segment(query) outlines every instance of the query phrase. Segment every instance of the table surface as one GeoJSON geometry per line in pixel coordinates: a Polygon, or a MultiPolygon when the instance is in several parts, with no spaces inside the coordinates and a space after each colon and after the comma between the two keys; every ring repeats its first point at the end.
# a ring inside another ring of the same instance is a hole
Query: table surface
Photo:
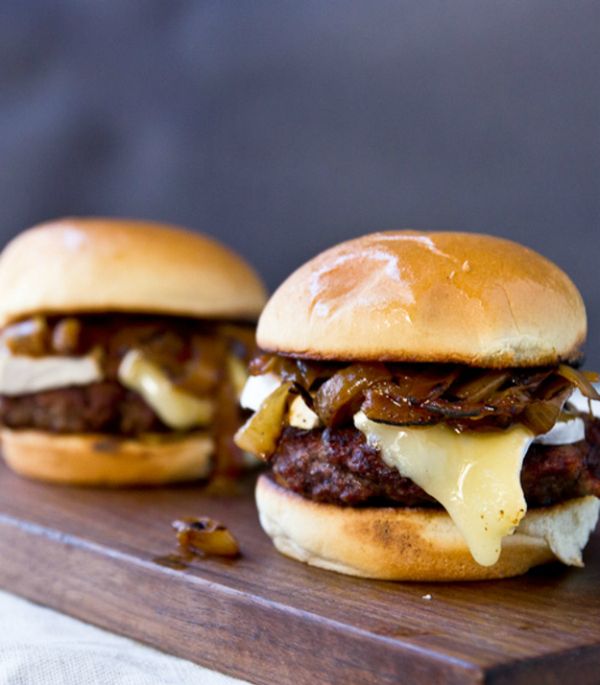
{"type": "Polygon", "coordinates": [[[259,527],[250,487],[237,495],[216,497],[194,486],[139,490],[107,491],[47,486],[21,479],[0,466],[0,587],[168,652],[256,683],[378,683],[458,683],[558,683],[577,667],[579,682],[597,683],[600,654],[600,536],[595,535],[586,552],[586,569],[569,569],[554,564],[516,579],[470,584],[388,583],[351,578],[308,567],[279,555],[259,527]],[[183,569],[158,563],[175,548],[171,521],[186,515],[206,515],[224,522],[240,540],[243,557],[233,562],[212,559],[196,560],[183,569]]]}

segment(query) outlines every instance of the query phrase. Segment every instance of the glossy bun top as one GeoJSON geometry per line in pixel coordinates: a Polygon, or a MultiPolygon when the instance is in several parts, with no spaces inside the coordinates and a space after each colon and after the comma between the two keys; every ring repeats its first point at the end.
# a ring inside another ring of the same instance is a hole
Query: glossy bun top
{"type": "Polygon", "coordinates": [[[257,319],[266,299],[266,292],[260,278],[242,258],[218,242],[204,235],[157,223],[106,218],[66,218],[37,226],[22,233],[8,244],[0,256],[0,325],[37,313],[96,312],[131,312],[181,315],[200,318],[257,319]]]}
{"type": "Polygon", "coordinates": [[[455,362],[487,367],[542,365],[578,357],[587,329],[585,307],[576,286],[559,267],[532,250],[510,241],[480,234],[441,232],[392,231],[371,234],[336,245],[300,267],[281,285],[268,302],[259,321],[257,337],[260,347],[268,351],[313,359],[455,362]]]}

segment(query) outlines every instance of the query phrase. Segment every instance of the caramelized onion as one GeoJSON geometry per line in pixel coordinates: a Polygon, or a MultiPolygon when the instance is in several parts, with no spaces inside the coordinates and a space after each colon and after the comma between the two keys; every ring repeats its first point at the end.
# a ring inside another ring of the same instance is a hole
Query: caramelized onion
{"type": "Polygon", "coordinates": [[[78,319],[69,316],[58,321],[52,332],[52,348],[55,353],[65,355],[72,355],[76,353],[79,345],[79,340],[81,332],[81,325],[78,319]]]}
{"type": "Polygon", "coordinates": [[[280,358],[273,355],[265,354],[259,354],[250,361],[249,368],[249,373],[252,375],[261,375],[269,373],[277,373],[280,360],[280,358]]]}
{"type": "Polygon", "coordinates": [[[546,433],[551,430],[559,418],[563,404],[551,401],[536,400],[526,406],[521,417],[521,422],[535,434],[538,435],[546,433]]]}
{"type": "Polygon", "coordinates": [[[507,371],[485,371],[479,373],[473,378],[467,380],[452,388],[452,393],[455,397],[472,402],[480,402],[487,399],[504,385],[510,379],[510,373],[507,371]]]}
{"type": "Polygon", "coordinates": [[[191,356],[183,363],[174,364],[171,357],[172,370],[170,376],[175,386],[182,390],[198,396],[211,395],[221,378],[222,369],[226,357],[225,342],[221,339],[212,339],[206,336],[194,335],[191,340],[191,356]]]}
{"type": "Polygon", "coordinates": [[[320,381],[324,381],[339,369],[339,365],[319,363],[305,360],[290,360],[288,359],[281,370],[282,378],[292,380],[304,389],[308,391],[314,388],[320,381]]]}
{"type": "Polygon", "coordinates": [[[238,556],[240,552],[237,540],[223,524],[207,517],[196,518],[188,517],[173,521],[172,526],[176,532],[178,543],[186,552],[196,553],[200,552],[205,555],[234,558],[238,556]]]}
{"type": "Polygon", "coordinates": [[[276,388],[263,402],[260,407],[237,432],[234,439],[235,443],[239,448],[264,459],[274,452],[283,427],[283,421],[288,404],[288,399],[293,386],[292,382],[285,382],[276,388]]]}
{"type": "Polygon", "coordinates": [[[418,406],[413,406],[405,398],[397,397],[390,383],[381,383],[374,387],[367,389],[364,395],[364,400],[360,408],[370,420],[386,423],[409,425],[423,425],[435,423],[437,419],[431,416],[430,412],[418,406]]]}
{"type": "Polygon", "coordinates": [[[561,363],[556,370],[557,374],[563,377],[580,390],[580,391],[586,398],[594,400],[600,400],[600,395],[585,374],[571,367],[561,363]]]}
{"type": "Polygon", "coordinates": [[[458,367],[431,365],[393,365],[397,367],[393,372],[395,385],[397,389],[396,395],[400,395],[411,403],[415,403],[440,397],[450,388],[459,375],[458,367]]]}
{"type": "Polygon", "coordinates": [[[360,408],[372,420],[402,425],[433,424],[443,421],[461,430],[476,427],[478,423],[491,418],[503,427],[510,424],[523,409],[529,400],[528,395],[517,388],[511,388],[496,394],[486,403],[479,403],[472,401],[447,399],[439,397],[426,400],[420,403],[410,401],[403,396],[400,388],[388,383],[383,383],[370,388],[365,394],[365,399],[360,408]]]}
{"type": "MultiPolygon", "coordinates": [[[[317,362],[262,354],[251,365],[251,373],[276,373],[286,381],[290,390],[300,393],[309,407],[315,411],[324,425],[330,427],[349,424],[353,415],[360,409],[372,420],[398,425],[422,425],[444,423],[457,430],[477,430],[504,429],[519,421],[537,434],[548,432],[557,421],[568,397],[575,386],[588,398],[600,400],[600,396],[591,383],[599,376],[567,366],[496,369],[477,369],[463,365],[390,363],[376,364],[317,362]]],[[[275,449],[281,428],[270,424],[264,414],[259,421],[270,426],[263,432],[269,436],[258,452],[264,456],[275,449]]],[[[278,414],[284,422],[286,401],[277,404],[278,414]]],[[[249,443],[260,443],[255,436],[249,443]]]]}
{"type": "Polygon", "coordinates": [[[38,357],[47,354],[49,338],[49,331],[47,322],[45,317],[37,316],[30,319],[13,324],[4,329],[2,333],[2,342],[12,354],[38,357]]]}
{"type": "Polygon", "coordinates": [[[353,364],[336,373],[319,387],[314,397],[314,410],[326,426],[335,426],[349,420],[352,416],[361,406],[364,391],[370,387],[382,381],[390,379],[390,371],[382,364],[353,364]]]}

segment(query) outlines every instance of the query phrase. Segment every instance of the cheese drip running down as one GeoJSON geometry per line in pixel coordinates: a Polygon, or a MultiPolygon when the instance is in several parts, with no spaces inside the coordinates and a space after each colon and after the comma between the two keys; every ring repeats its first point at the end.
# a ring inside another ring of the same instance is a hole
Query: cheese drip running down
{"type": "Polygon", "coordinates": [[[520,475],[524,457],[534,436],[528,429],[519,425],[506,430],[486,433],[457,433],[443,425],[415,428],[392,426],[371,421],[360,411],[354,416],[355,427],[365,435],[370,445],[379,449],[386,464],[412,480],[441,504],[446,510],[463,536],[474,559],[482,566],[492,566],[500,557],[502,538],[513,533],[526,511],[526,504],[520,481],[520,475]]]}
{"type": "Polygon", "coordinates": [[[151,362],[138,350],[130,350],[121,361],[118,371],[119,380],[126,387],[140,394],[165,424],[174,429],[184,430],[196,426],[204,426],[209,424],[212,418],[214,410],[214,403],[210,400],[195,397],[176,388],[160,368],[151,362]]]}

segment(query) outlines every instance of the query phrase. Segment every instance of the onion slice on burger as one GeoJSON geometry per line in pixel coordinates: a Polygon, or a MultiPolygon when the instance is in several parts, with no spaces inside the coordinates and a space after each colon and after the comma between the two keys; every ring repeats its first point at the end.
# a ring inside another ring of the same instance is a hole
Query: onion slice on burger
{"type": "Polygon", "coordinates": [[[580,391],[586,398],[594,400],[600,400],[600,395],[592,384],[592,381],[598,381],[600,377],[598,374],[590,372],[581,372],[574,368],[564,364],[560,364],[556,369],[556,373],[566,379],[580,391]]]}
{"type": "Polygon", "coordinates": [[[282,431],[284,418],[288,405],[288,400],[293,386],[292,382],[285,382],[279,386],[264,400],[259,408],[237,432],[234,439],[238,447],[259,457],[265,459],[275,451],[279,437],[282,431]]]}

